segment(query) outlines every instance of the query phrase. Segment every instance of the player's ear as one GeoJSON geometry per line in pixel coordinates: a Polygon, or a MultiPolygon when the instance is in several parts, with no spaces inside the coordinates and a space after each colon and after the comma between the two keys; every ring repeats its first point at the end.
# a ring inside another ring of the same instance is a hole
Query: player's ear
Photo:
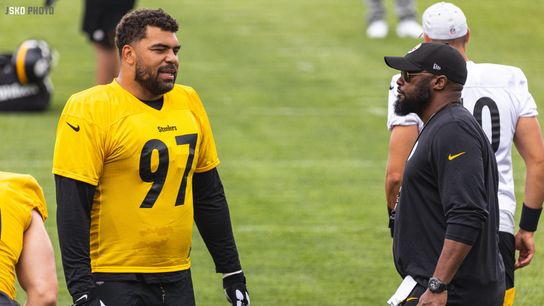
{"type": "Polygon", "coordinates": [[[427,43],[432,42],[432,39],[425,33],[423,33],[423,42],[427,43]]]}
{"type": "Polygon", "coordinates": [[[136,57],[134,48],[132,46],[128,45],[124,45],[122,49],[121,56],[121,60],[125,62],[130,65],[133,65],[135,62],[136,57]]]}

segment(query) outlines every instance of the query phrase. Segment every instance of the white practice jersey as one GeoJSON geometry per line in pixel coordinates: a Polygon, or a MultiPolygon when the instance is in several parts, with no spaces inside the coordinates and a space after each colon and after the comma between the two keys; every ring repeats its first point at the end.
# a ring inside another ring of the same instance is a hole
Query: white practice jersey
{"type": "MultiPolygon", "coordinates": [[[[467,63],[468,77],[462,93],[463,104],[475,117],[481,125],[489,140],[495,153],[498,166],[499,180],[499,187],[498,194],[500,213],[500,231],[515,234],[514,217],[516,206],[511,156],[513,140],[518,119],[522,117],[533,117],[538,115],[536,103],[528,90],[527,80],[521,69],[516,67],[493,64],[477,64],[469,60],[467,63]]],[[[396,82],[400,75],[396,74],[392,79],[389,93],[387,126],[390,130],[396,125],[418,125],[420,132],[424,124],[414,113],[406,116],[399,116],[393,113],[397,94],[397,86],[396,82]]]]}

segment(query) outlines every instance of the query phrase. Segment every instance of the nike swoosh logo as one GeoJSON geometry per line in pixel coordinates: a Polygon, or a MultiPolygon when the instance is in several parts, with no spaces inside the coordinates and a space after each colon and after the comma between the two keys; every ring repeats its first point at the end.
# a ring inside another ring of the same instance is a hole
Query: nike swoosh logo
{"type": "Polygon", "coordinates": [[[395,87],[391,86],[390,85],[389,90],[391,90],[395,87]]]}
{"type": "Polygon", "coordinates": [[[450,160],[450,161],[460,156],[465,154],[467,152],[463,152],[453,155],[449,154],[448,156],[448,160],[450,160]]]}
{"type": "Polygon", "coordinates": [[[87,300],[88,296],[86,293],[85,295],[83,295],[75,301],[76,303],[81,300],[83,299],[87,300]]]}
{"type": "Polygon", "coordinates": [[[418,298],[416,297],[410,297],[406,299],[406,302],[414,300],[418,300],[418,298]]]}
{"type": "Polygon", "coordinates": [[[79,125],[75,126],[72,125],[68,122],[66,122],[68,126],[70,126],[75,132],[79,132],[80,128],[80,127],[79,125]]]}

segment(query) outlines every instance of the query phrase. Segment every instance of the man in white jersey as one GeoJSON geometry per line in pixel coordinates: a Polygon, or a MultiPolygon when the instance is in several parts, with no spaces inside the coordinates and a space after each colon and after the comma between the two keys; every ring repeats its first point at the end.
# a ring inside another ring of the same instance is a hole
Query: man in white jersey
{"type": "MultiPolygon", "coordinates": [[[[499,187],[500,227],[499,237],[501,253],[505,264],[506,276],[506,292],[504,305],[512,305],[514,298],[514,269],[528,265],[534,254],[534,236],[544,199],[544,146],[537,117],[536,103],[529,92],[526,77],[518,67],[493,64],[478,64],[468,60],[466,53],[466,46],[470,38],[470,33],[464,13],[456,6],[450,3],[439,2],[426,9],[422,17],[424,31],[422,39],[426,42],[439,42],[446,43],[460,51],[467,61],[468,78],[462,92],[463,104],[475,117],[488,137],[496,156],[499,174],[499,187]],[[515,236],[514,216],[516,207],[511,152],[514,143],[526,166],[526,181],[520,228],[515,236]],[[519,259],[515,260],[515,249],[519,249],[519,259]]],[[[405,162],[424,124],[417,115],[398,116],[394,113],[395,103],[397,99],[397,80],[401,77],[398,73],[392,79],[389,94],[387,126],[391,132],[385,184],[387,205],[390,213],[394,211],[397,195],[401,185],[405,162]]]]}

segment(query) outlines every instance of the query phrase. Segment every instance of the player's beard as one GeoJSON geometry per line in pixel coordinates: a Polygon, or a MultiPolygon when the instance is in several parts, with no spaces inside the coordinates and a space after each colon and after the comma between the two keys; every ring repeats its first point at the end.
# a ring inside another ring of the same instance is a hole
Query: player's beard
{"type": "Polygon", "coordinates": [[[166,93],[173,89],[177,75],[177,67],[172,64],[162,66],[157,69],[156,73],[153,73],[151,68],[144,65],[140,65],[140,61],[136,61],[135,81],[136,81],[144,88],[154,95],[161,95],[166,93]],[[174,74],[174,79],[171,81],[164,81],[159,78],[160,73],[166,70],[167,71],[176,71],[174,74]]]}
{"type": "Polygon", "coordinates": [[[420,80],[420,83],[425,82],[423,85],[416,87],[417,89],[413,95],[407,95],[404,93],[398,96],[394,106],[394,111],[396,115],[403,116],[413,113],[421,115],[430,102],[431,95],[430,84],[430,79],[420,80]]]}

